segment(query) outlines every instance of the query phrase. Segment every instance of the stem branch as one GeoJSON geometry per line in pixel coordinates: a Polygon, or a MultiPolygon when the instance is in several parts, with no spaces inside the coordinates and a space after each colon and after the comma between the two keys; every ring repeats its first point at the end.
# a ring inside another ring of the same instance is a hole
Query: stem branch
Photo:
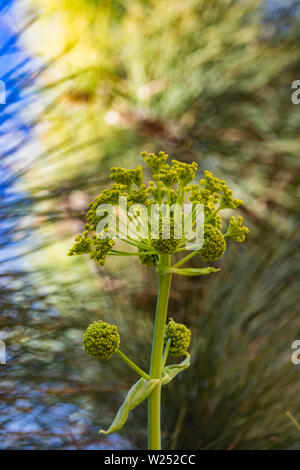
{"type": "Polygon", "coordinates": [[[132,361],[122,352],[118,349],[116,352],[122,360],[134,370],[141,376],[146,380],[149,381],[151,377],[140,368],[132,361]]]}
{"type": "Polygon", "coordinates": [[[170,347],[171,343],[171,338],[169,338],[166,345],[163,353],[162,366],[162,372],[164,368],[168,357],[170,347]]]}

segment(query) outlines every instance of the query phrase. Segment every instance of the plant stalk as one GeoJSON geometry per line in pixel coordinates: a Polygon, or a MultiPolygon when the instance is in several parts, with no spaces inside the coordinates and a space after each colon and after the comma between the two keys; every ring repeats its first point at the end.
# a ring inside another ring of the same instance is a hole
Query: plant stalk
{"type": "MultiPolygon", "coordinates": [[[[160,379],[162,374],[162,361],[164,342],[164,335],[167,313],[172,273],[159,273],[159,285],[154,329],[151,358],[150,375],[152,379],[160,379]]],[[[161,450],[161,382],[154,389],[148,399],[148,450],[161,450]]],[[[171,255],[165,254],[160,254],[160,265],[169,267],[171,264],[171,255]]]]}

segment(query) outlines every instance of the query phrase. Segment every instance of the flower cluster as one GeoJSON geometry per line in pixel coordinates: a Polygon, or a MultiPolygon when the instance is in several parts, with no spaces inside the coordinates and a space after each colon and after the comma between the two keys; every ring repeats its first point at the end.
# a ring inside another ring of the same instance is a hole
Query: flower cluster
{"type": "Polygon", "coordinates": [[[227,236],[238,242],[243,242],[245,239],[247,233],[248,235],[249,231],[250,230],[246,227],[242,225],[243,221],[243,219],[240,215],[237,219],[233,216],[232,216],[229,223],[228,232],[227,230],[226,236],[227,236]]]}
{"type": "Polygon", "coordinates": [[[117,205],[119,202],[119,196],[126,196],[126,186],[118,184],[113,184],[110,189],[106,189],[97,197],[96,197],[94,201],[90,202],[88,211],[86,214],[87,225],[86,227],[91,230],[96,230],[97,224],[101,221],[101,216],[97,215],[97,210],[100,205],[104,204],[108,204],[117,205]]]}
{"type": "Polygon", "coordinates": [[[168,160],[169,156],[163,151],[159,152],[157,156],[153,153],[148,154],[148,153],[144,151],[144,152],[141,153],[141,155],[150,169],[153,175],[155,175],[159,173],[161,169],[165,168],[167,160],[168,160]]]}
{"type": "Polygon", "coordinates": [[[204,241],[203,246],[200,251],[200,255],[204,261],[215,261],[221,257],[224,253],[226,248],[226,244],[225,239],[223,235],[219,229],[210,224],[206,224],[204,231],[204,241]]]}
{"type": "Polygon", "coordinates": [[[118,350],[120,342],[120,337],[116,326],[107,323],[100,320],[96,321],[89,325],[83,336],[83,345],[86,352],[90,355],[94,357],[104,359],[108,359],[118,350]]]}
{"type": "Polygon", "coordinates": [[[72,248],[68,251],[67,255],[71,256],[83,254],[89,254],[91,259],[98,263],[100,266],[104,266],[105,259],[107,254],[111,250],[115,243],[112,239],[107,238],[101,239],[94,235],[90,239],[88,231],[84,231],[83,235],[79,235],[75,238],[75,242],[72,248]]]}
{"type": "Polygon", "coordinates": [[[88,235],[88,231],[84,231],[82,235],[80,235],[76,236],[74,245],[73,246],[68,252],[68,256],[70,256],[84,254],[90,253],[91,249],[91,241],[88,235]]]}
{"type": "Polygon", "coordinates": [[[165,333],[164,340],[165,346],[169,338],[171,341],[169,351],[170,354],[174,356],[181,356],[186,353],[190,343],[191,336],[191,332],[184,324],[177,323],[171,318],[168,323],[165,327],[165,333]]]}
{"type": "Polygon", "coordinates": [[[104,266],[105,259],[107,255],[114,245],[116,243],[111,239],[107,238],[101,239],[94,235],[92,238],[92,249],[90,252],[90,258],[97,262],[100,266],[104,266]]]}
{"type": "Polygon", "coordinates": [[[142,168],[143,167],[139,166],[135,169],[125,169],[121,167],[112,167],[111,169],[111,173],[110,178],[116,183],[126,186],[127,190],[131,188],[133,184],[138,185],[136,186],[141,187],[143,182],[143,173],[142,168]]]}
{"type": "MultiPolygon", "coordinates": [[[[204,245],[199,252],[204,262],[215,261],[224,254],[226,247],[225,236],[241,243],[249,231],[243,224],[242,216],[231,218],[228,229],[222,233],[222,222],[221,211],[225,209],[235,209],[243,203],[240,199],[234,198],[232,190],[228,187],[225,181],[215,176],[209,171],[204,171],[204,178],[200,179],[199,184],[195,183],[197,164],[180,162],[175,160],[168,164],[169,156],[163,151],[158,154],[143,152],[142,156],[152,175],[152,180],[144,184],[143,168],[139,165],[134,169],[125,169],[121,167],[112,167],[110,177],[113,182],[110,188],[103,190],[90,204],[86,216],[86,230],[75,238],[75,242],[67,255],[89,254],[92,259],[103,267],[107,255],[117,255],[121,253],[115,250],[113,236],[109,236],[108,226],[101,230],[107,231],[108,238],[102,239],[97,232],[98,224],[106,219],[106,215],[99,211],[100,206],[104,204],[110,204],[112,208],[118,205],[121,197],[126,199],[128,209],[132,208],[134,214],[137,207],[142,204],[150,218],[152,204],[158,204],[160,208],[170,207],[175,204],[182,208],[182,216],[183,220],[183,203],[204,204],[204,245]]],[[[131,252],[122,252],[123,256],[132,254],[132,249],[136,250],[136,255],[143,265],[152,266],[158,265],[160,254],[172,254],[181,250],[187,239],[175,235],[177,220],[175,225],[172,215],[169,219],[169,225],[164,223],[165,212],[159,215],[159,223],[156,230],[157,233],[141,231],[137,238],[133,238],[131,232],[124,238],[121,228],[119,212],[116,217],[117,227],[117,237],[122,238],[130,247],[131,252]]],[[[128,218],[132,223],[132,213],[128,218]]]]}
{"type": "Polygon", "coordinates": [[[181,241],[179,237],[177,236],[178,234],[176,225],[174,221],[174,217],[170,216],[171,217],[161,217],[159,220],[159,228],[152,233],[152,237],[150,240],[151,246],[159,253],[171,254],[175,252],[177,247],[181,241]]]}
{"type": "Polygon", "coordinates": [[[196,162],[189,164],[177,161],[178,160],[173,160],[172,163],[173,165],[172,170],[176,172],[178,176],[178,180],[182,187],[185,188],[195,177],[196,172],[198,167],[196,162]]]}
{"type": "MultiPolygon", "coordinates": [[[[159,259],[157,254],[149,252],[151,253],[147,254],[147,249],[146,251],[144,250],[144,254],[139,254],[139,258],[141,262],[142,265],[147,266],[156,266],[158,262],[159,259]]],[[[139,251],[143,250],[142,248],[139,248],[139,251]]]]}

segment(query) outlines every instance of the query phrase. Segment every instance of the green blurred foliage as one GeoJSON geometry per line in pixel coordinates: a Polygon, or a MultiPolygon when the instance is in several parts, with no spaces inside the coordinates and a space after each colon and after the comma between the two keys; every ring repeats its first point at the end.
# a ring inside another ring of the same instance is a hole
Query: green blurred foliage
{"type": "Polygon", "coordinates": [[[107,184],[109,167],[119,165],[130,167],[138,163],[140,150],[164,150],[176,158],[188,162],[197,160],[200,170],[209,169],[228,181],[237,196],[245,200],[244,217],[251,229],[251,235],[242,247],[230,247],[220,266],[222,271],[206,279],[173,279],[169,314],[192,329],[192,366],[164,390],[163,447],[186,449],[295,449],[300,447],[299,434],[285,414],[288,409],[299,422],[299,367],[291,363],[291,343],[300,336],[298,297],[300,266],[297,230],[299,215],[299,138],[300,116],[297,106],[291,104],[291,82],[300,77],[299,18],[295,14],[281,32],[279,18],[266,18],[260,1],[238,2],[232,0],[144,1],[31,0],[27,2],[40,16],[26,34],[26,45],[50,63],[39,82],[40,99],[45,108],[41,121],[40,137],[44,150],[23,177],[23,185],[31,195],[33,205],[26,222],[43,248],[32,252],[25,259],[23,272],[7,273],[4,283],[6,288],[0,298],[2,312],[0,328],[8,334],[7,345],[10,354],[2,389],[3,433],[6,447],[67,448],[146,446],[146,409],[144,405],[134,410],[117,443],[97,435],[98,428],[108,426],[128,389],[137,378],[115,356],[107,363],[86,357],[81,346],[81,336],[88,323],[100,318],[118,325],[123,351],[148,370],[156,295],[156,273],[132,259],[130,267],[116,257],[100,270],[87,260],[75,260],[65,257],[73,237],[83,227],[83,218],[88,202],[107,184]],[[18,414],[28,414],[21,408],[27,402],[35,426],[27,431],[7,430],[18,414]],[[60,416],[56,407],[62,404],[75,407],[60,416]]]}

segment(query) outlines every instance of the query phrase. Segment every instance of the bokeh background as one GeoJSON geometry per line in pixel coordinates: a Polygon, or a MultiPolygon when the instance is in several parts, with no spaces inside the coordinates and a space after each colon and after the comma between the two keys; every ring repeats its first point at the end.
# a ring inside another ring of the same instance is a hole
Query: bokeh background
{"type": "Polygon", "coordinates": [[[299,251],[300,107],[291,103],[292,82],[300,78],[300,10],[298,1],[278,0],[188,0],[0,0],[0,78],[6,85],[6,104],[0,105],[0,309],[0,337],[6,342],[6,364],[0,365],[0,448],[5,449],[142,449],[146,447],[146,403],[134,410],[121,434],[99,438],[97,429],[108,426],[136,376],[116,357],[104,363],[85,356],[81,344],[83,331],[90,322],[100,318],[119,325],[123,350],[144,368],[148,369],[157,284],[156,272],[141,266],[138,261],[115,258],[101,269],[84,257],[65,257],[75,235],[82,229],[87,203],[106,186],[111,166],[132,167],[140,162],[140,151],[164,151],[185,162],[197,161],[200,175],[205,168],[224,178],[246,205],[240,210],[252,232],[243,246],[231,245],[220,263],[221,273],[204,278],[173,279],[169,311],[176,320],[186,323],[192,330],[192,366],[163,391],[163,433],[164,449],[300,449],[300,432],[285,412],[300,420],[299,366],[291,363],[291,343],[300,337],[299,304],[299,251]]]}

